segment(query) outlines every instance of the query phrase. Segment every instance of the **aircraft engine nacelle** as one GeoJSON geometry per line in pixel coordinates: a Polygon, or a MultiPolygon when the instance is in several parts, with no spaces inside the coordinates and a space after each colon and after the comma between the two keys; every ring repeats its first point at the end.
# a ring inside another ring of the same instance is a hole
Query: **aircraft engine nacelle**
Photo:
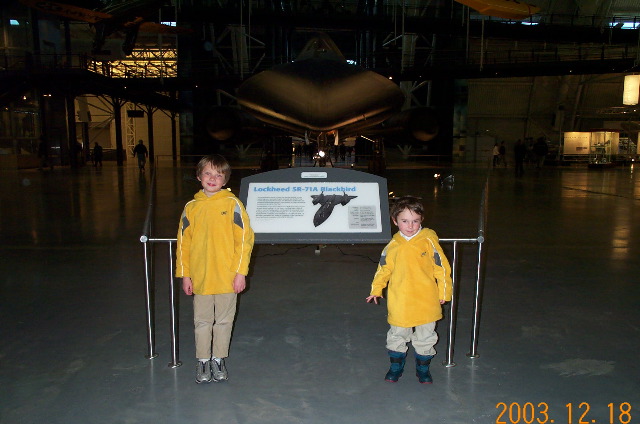
{"type": "Polygon", "coordinates": [[[439,126],[433,109],[426,107],[417,107],[419,108],[408,109],[397,114],[388,119],[384,124],[386,128],[391,129],[395,128],[401,130],[420,142],[426,142],[431,140],[438,134],[439,126]]]}
{"type": "Polygon", "coordinates": [[[423,107],[410,110],[407,129],[413,137],[417,140],[424,142],[430,141],[432,139],[438,134],[439,128],[437,120],[434,111],[429,108],[423,107]]]}
{"type": "Polygon", "coordinates": [[[206,126],[208,134],[217,141],[229,141],[242,132],[249,131],[253,133],[258,134],[265,131],[265,125],[259,120],[243,110],[231,107],[221,106],[216,106],[209,111],[206,126]]]}
{"type": "Polygon", "coordinates": [[[241,130],[241,111],[233,108],[220,106],[212,108],[207,119],[206,126],[207,131],[212,138],[219,141],[224,141],[228,140],[241,130]]]}

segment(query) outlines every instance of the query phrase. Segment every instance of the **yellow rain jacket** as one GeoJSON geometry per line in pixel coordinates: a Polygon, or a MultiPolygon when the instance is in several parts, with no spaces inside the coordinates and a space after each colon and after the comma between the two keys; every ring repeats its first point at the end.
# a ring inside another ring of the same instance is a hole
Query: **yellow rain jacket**
{"type": "Polygon", "coordinates": [[[408,328],[436,321],[442,318],[442,308],[439,300],[451,301],[452,291],[451,269],[447,259],[442,250],[435,231],[424,228],[410,240],[405,239],[400,232],[396,233],[384,249],[372,283],[371,295],[382,296],[383,289],[388,286],[387,294],[388,320],[389,325],[408,328]]]}
{"type": "Polygon", "coordinates": [[[236,273],[247,275],[254,239],[254,233],[250,226],[249,219],[243,204],[235,195],[225,189],[208,197],[201,191],[195,194],[194,199],[186,204],[180,221],[177,239],[176,262],[176,277],[191,277],[195,294],[204,295],[233,293],[233,280],[236,273]]]}

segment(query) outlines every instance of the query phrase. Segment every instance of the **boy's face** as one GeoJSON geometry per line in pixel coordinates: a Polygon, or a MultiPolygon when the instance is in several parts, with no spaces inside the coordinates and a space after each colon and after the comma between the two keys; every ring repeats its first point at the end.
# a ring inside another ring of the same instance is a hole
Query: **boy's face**
{"type": "Polygon", "coordinates": [[[210,165],[212,164],[207,164],[202,171],[202,173],[196,178],[201,182],[203,189],[204,194],[209,197],[216,193],[220,191],[226,183],[226,176],[210,165]]]}
{"type": "Polygon", "coordinates": [[[416,234],[420,230],[423,217],[408,209],[406,209],[399,213],[396,219],[393,219],[394,224],[397,225],[401,233],[406,236],[410,237],[416,234]]]}

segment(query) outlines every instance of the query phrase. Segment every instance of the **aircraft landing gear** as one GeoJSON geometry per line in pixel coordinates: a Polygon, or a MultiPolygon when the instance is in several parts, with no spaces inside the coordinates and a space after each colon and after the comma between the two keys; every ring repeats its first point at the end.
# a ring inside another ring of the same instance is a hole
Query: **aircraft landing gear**
{"type": "Polygon", "coordinates": [[[318,151],[314,154],[313,158],[314,162],[313,167],[334,167],[333,163],[331,159],[331,154],[328,143],[327,138],[327,133],[322,132],[318,136],[317,141],[318,151]]]}

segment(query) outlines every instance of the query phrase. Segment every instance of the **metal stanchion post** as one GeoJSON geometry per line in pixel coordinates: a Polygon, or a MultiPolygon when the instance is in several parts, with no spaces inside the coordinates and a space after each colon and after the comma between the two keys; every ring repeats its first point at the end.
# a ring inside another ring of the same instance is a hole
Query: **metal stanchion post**
{"type": "Polygon", "coordinates": [[[475,289],[474,312],[472,322],[472,334],[470,352],[466,355],[471,358],[476,358],[480,356],[477,352],[479,331],[479,326],[481,311],[483,287],[482,271],[483,255],[483,242],[479,242],[478,253],[478,257],[477,276],[475,289]]]}
{"type": "Polygon", "coordinates": [[[458,263],[457,250],[458,248],[457,241],[453,241],[452,279],[452,299],[450,305],[450,312],[448,334],[446,358],[443,364],[446,367],[453,367],[457,364],[453,361],[455,338],[457,317],[457,295],[458,291],[457,274],[457,267],[458,263]]]}
{"type": "Polygon", "coordinates": [[[145,289],[146,310],[148,353],[146,356],[147,359],[151,359],[158,356],[155,350],[155,331],[153,302],[150,278],[149,249],[147,240],[143,240],[144,254],[145,278],[145,289]]]}
{"type": "Polygon", "coordinates": [[[150,196],[145,220],[140,240],[143,244],[144,250],[145,284],[146,318],[147,331],[148,353],[146,356],[149,360],[158,356],[155,350],[155,315],[153,293],[151,280],[152,270],[152,257],[149,246],[149,233],[151,229],[151,222],[153,206],[153,187],[155,187],[155,176],[156,178],[155,168],[153,168],[152,175],[152,188],[150,196]]]}
{"type": "Polygon", "coordinates": [[[171,332],[171,342],[172,360],[168,365],[173,368],[179,367],[183,364],[179,359],[179,346],[178,323],[176,311],[175,286],[175,282],[173,264],[173,254],[172,243],[169,241],[169,276],[170,298],[170,310],[171,332]]]}
{"type": "Polygon", "coordinates": [[[475,292],[474,309],[472,325],[472,331],[470,352],[466,355],[471,358],[476,358],[480,356],[477,352],[479,330],[479,326],[481,313],[484,278],[483,272],[484,264],[484,255],[483,244],[485,241],[485,236],[488,207],[488,197],[489,177],[487,177],[483,191],[481,201],[478,240],[477,273],[475,292]]]}

